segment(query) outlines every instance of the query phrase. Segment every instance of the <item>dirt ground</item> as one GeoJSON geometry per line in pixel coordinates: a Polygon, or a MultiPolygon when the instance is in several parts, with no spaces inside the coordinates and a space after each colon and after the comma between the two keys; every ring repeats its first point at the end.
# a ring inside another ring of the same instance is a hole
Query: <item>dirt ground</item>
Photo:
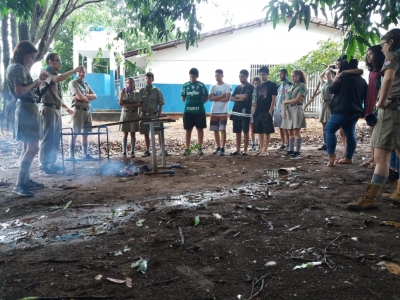
{"type": "MultiPolygon", "coordinates": [[[[353,165],[339,165],[332,168],[326,167],[326,152],[315,150],[321,145],[321,129],[316,119],[308,119],[308,129],[303,132],[304,142],[301,160],[290,160],[279,157],[277,134],[273,136],[269,157],[212,157],[212,134],[206,130],[205,156],[192,155],[187,158],[177,155],[183,148],[184,135],[181,119],[167,129],[167,149],[174,154],[167,158],[168,163],[179,164],[183,167],[175,170],[175,174],[127,176],[123,171],[116,176],[100,176],[98,162],[78,162],[74,173],[71,163],[66,163],[66,173],[39,178],[37,158],[34,163],[32,179],[45,183],[47,187],[35,191],[35,197],[29,199],[17,198],[11,192],[16,177],[21,146],[3,132],[0,138],[0,299],[18,299],[35,296],[39,299],[333,299],[400,299],[399,274],[394,274],[400,265],[400,249],[399,206],[380,200],[378,210],[351,213],[345,205],[362,195],[374,170],[357,166],[368,157],[369,131],[361,120],[357,127],[358,145],[353,165]],[[293,168],[288,175],[277,174],[279,168],[293,168]]],[[[151,164],[151,157],[122,160],[120,156],[120,134],[115,127],[110,127],[110,161],[118,166],[151,164]]],[[[138,136],[138,154],[143,150],[143,138],[138,136]]],[[[227,152],[231,152],[233,135],[229,134],[227,152]]],[[[95,156],[97,147],[93,138],[90,149],[95,156]]],[[[392,183],[388,183],[384,189],[392,190],[392,183]]],[[[339,144],[338,154],[343,150],[339,144]]]]}

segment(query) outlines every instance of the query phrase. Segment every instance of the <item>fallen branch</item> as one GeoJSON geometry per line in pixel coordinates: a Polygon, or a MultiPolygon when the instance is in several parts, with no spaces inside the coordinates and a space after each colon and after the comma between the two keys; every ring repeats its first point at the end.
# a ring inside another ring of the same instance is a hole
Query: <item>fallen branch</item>
{"type": "Polygon", "coordinates": [[[182,229],[183,228],[179,227],[179,232],[182,245],[184,245],[184,238],[183,234],[182,229]]]}
{"type": "Polygon", "coordinates": [[[249,300],[253,299],[261,293],[264,287],[264,279],[270,275],[270,273],[267,274],[263,276],[255,282],[253,283],[252,288],[251,294],[250,298],[246,299],[249,300]],[[259,290],[254,295],[253,292],[255,287],[261,280],[261,286],[259,290]]]}
{"type": "Polygon", "coordinates": [[[144,286],[147,287],[160,284],[168,283],[178,279],[179,278],[181,277],[179,276],[166,280],[157,282],[146,285],[144,286]]]}
{"type": "Polygon", "coordinates": [[[31,262],[28,264],[32,264],[47,263],[70,263],[79,262],[80,260],[81,259],[69,260],[64,260],[50,259],[46,259],[48,260],[44,260],[35,262],[31,262]]]}

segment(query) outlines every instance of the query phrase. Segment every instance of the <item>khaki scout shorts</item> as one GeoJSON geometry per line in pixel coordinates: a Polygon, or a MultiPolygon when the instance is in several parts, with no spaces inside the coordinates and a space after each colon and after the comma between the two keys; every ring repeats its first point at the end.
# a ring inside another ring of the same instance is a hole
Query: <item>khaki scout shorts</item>
{"type": "MultiPolygon", "coordinates": [[[[143,124],[147,121],[145,120],[141,120],[140,123],[140,134],[149,134],[150,130],[150,128],[149,124],[143,124]]],[[[142,113],[141,112],[140,118],[147,118],[151,119],[157,116],[158,112],[154,112],[156,113],[149,113],[151,114],[147,116],[142,113]]],[[[158,123],[154,125],[157,126],[161,125],[158,123]]]]}
{"type": "Polygon", "coordinates": [[[388,149],[400,149],[400,102],[396,102],[390,104],[385,108],[378,109],[378,113],[377,122],[374,128],[371,140],[371,147],[377,148],[388,149]]]}
{"type": "Polygon", "coordinates": [[[74,115],[72,117],[72,126],[73,130],[75,133],[88,132],[92,132],[92,128],[84,128],[87,127],[91,127],[92,125],[92,118],[91,113],[89,110],[77,109],[75,106],[71,109],[74,111],[74,115]]]}

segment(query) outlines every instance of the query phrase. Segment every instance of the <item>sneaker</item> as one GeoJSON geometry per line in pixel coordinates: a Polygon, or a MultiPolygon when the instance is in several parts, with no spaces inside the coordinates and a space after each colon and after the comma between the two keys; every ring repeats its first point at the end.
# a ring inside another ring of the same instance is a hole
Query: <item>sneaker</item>
{"type": "Polygon", "coordinates": [[[30,189],[35,189],[44,188],[45,185],[43,183],[39,183],[30,179],[28,183],[26,185],[27,188],[30,189]]]}
{"type": "Polygon", "coordinates": [[[11,192],[21,197],[31,197],[35,195],[31,191],[30,192],[26,185],[21,185],[19,186],[15,186],[11,192]]]}
{"type": "Polygon", "coordinates": [[[251,151],[256,151],[257,149],[256,145],[254,144],[252,144],[250,149],[248,150],[251,151]]]}
{"type": "Polygon", "coordinates": [[[232,152],[231,151],[230,156],[236,156],[241,155],[236,151],[232,152]]]}
{"type": "Polygon", "coordinates": [[[220,153],[221,149],[220,147],[217,147],[213,153],[211,154],[216,155],[218,155],[220,153]]]}
{"type": "Polygon", "coordinates": [[[322,146],[317,149],[318,150],[327,150],[326,144],[323,144],[322,146]]]}
{"type": "Polygon", "coordinates": [[[189,149],[185,149],[183,153],[181,154],[184,156],[189,156],[190,154],[190,150],[189,149]]]}
{"type": "Polygon", "coordinates": [[[292,156],[291,155],[290,159],[301,159],[302,158],[300,154],[300,152],[294,152],[292,156]]]}
{"type": "Polygon", "coordinates": [[[276,150],[281,151],[282,151],[286,149],[286,145],[283,144],[276,150]]]}
{"type": "Polygon", "coordinates": [[[199,157],[200,156],[204,155],[203,151],[201,150],[203,149],[199,149],[198,152],[199,157]]]}
{"type": "Polygon", "coordinates": [[[41,167],[40,170],[40,175],[49,176],[57,173],[49,168],[41,167]]]}
{"type": "Polygon", "coordinates": [[[225,149],[223,148],[222,147],[219,153],[219,156],[225,156],[225,149]]]}
{"type": "Polygon", "coordinates": [[[293,156],[294,152],[295,151],[287,151],[287,153],[286,154],[281,156],[283,158],[291,158],[293,156]]]}
{"type": "Polygon", "coordinates": [[[248,155],[246,151],[245,153],[244,151],[240,154],[243,156],[247,156],[248,155]]]}
{"type": "Polygon", "coordinates": [[[142,157],[147,157],[151,155],[150,151],[148,150],[146,150],[142,155],[142,157]]]}

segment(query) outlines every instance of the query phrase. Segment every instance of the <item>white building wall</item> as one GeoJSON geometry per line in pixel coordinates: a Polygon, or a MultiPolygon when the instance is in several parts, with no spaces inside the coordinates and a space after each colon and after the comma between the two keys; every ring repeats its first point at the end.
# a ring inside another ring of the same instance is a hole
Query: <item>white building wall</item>
{"type": "Polygon", "coordinates": [[[188,73],[190,68],[195,67],[199,69],[200,76],[199,80],[207,84],[215,83],[214,71],[221,68],[224,72],[224,81],[231,84],[239,83],[238,77],[240,69],[247,69],[250,73],[250,65],[263,63],[271,65],[292,62],[300,58],[308,52],[317,48],[317,41],[324,40],[341,34],[338,30],[314,24],[310,24],[308,31],[303,25],[298,25],[288,32],[288,24],[279,23],[274,31],[271,21],[265,25],[247,28],[208,38],[198,43],[198,47],[191,47],[187,51],[184,44],[179,45],[175,48],[170,48],[154,52],[147,69],[155,73],[155,81],[158,83],[181,84],[189,79],[188,73]]]}

